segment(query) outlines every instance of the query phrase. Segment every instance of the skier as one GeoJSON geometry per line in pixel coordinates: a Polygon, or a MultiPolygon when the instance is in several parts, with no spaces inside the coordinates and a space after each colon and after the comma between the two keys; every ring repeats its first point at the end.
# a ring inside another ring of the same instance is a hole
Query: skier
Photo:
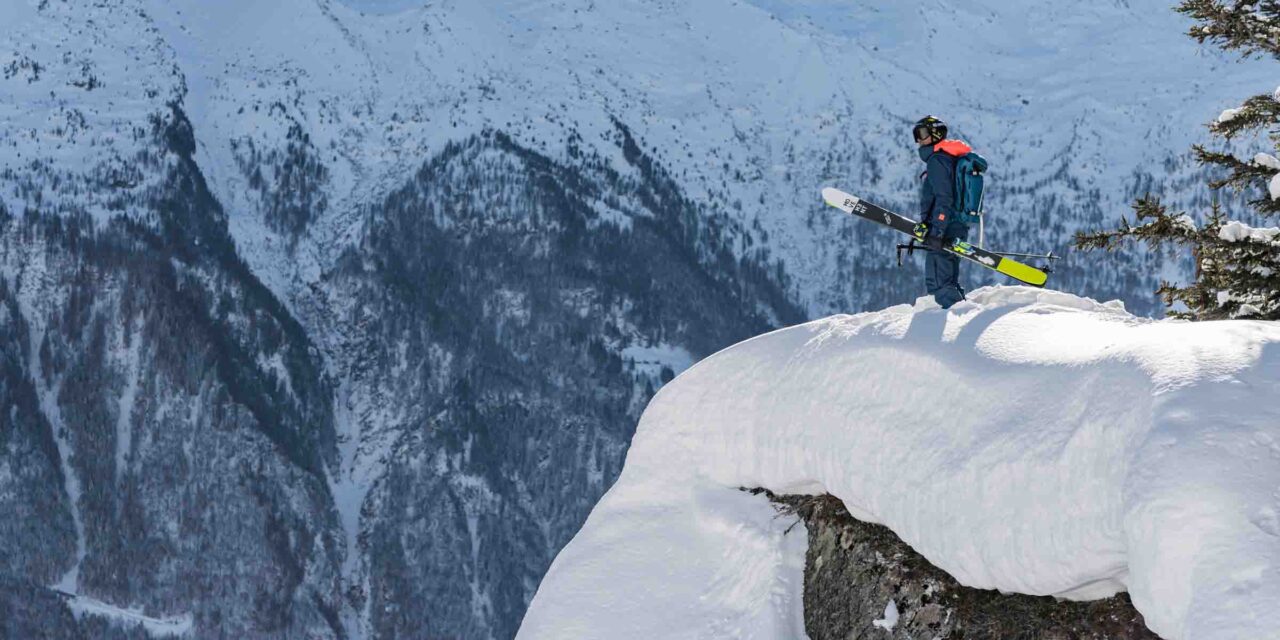
{"type": "Polygon", "coordinates": [[[956,210],[955,195],[956,159],[971,152],[971,148],[964,141],[947,139],[947,125],[941,120],[932,116],[926,116],[915,123],[912,131],[921,160],[926,163],[926,171],[922,174],[920,223],[916,225],[916,236],[922,236],[927,249],[925,269],[925,288],[944,310],[965,299],[964,291],[959,282],[959,256],[943,250],[944,244],[967,239],[969,229],[956,210]]]}
{"type": "Polygon", "coordinates": [[[925,116],[913,128],[913,136],[927,170],[922,176],[920,222],[915,221],[836,188],[826,186],[821,190],[824,202],[846,213],[890,228],[913,238],[911,245],[898,245],[899,250],[914,247],[916,241],[921,241],[927,250],[925,280],[926,288],[942,308],[947,309],[966,299],[958,279],[960,257],[1031,286],[1044,287],[1048,276],[1048,265],[1038,268],[1016,261],[1013,257],[1030,257],[1054,260],[1058,256],[993,252],[966,242],[970,225],[983,223],[984,175],[988,168],[988,162],[962,141],[946,139],[947,126],[935,117],[925,116]]]}

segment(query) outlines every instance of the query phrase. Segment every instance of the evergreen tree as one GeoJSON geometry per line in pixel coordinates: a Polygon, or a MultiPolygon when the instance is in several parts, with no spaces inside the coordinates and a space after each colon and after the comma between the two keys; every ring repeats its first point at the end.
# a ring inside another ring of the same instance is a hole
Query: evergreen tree
{"type": "MultiPolygon", "coordinates": [[[[1260,229],[1225,219],[1216,203],[1201,226],[1185,213],[1172,213],[1151,194],[1135,202],[1136,226],[1124,219],[1117,230],[1076,234],[1077,248],[1114,250],[1132,239],[1154,247],[1173,245],[1191,249],[1195,264],[1194,281],[1182,287],[1163,281],[1158,291],[1169,307],[1181,302],[1187,310],[1171,312],[1175,316],[1197,319],[1243,318],[1280,319],[1280,228],[1260,229]]],[[[1217,0],[1184,0],[1176,10],[1197,21],[1188,34],[1201,43],[1210,42],[1242,56],[1280,59],[1280,0],[1221,2],[1217,0]]],[[[1262,195],[1248,202],[1264,219],[1280,213],[1280,162],[1274,154],[1260,153],[1248,160],[1195,145],[1194,152],[1199,164],[1224,170],[1223,177],[1209,182],[1210,188],[1246,192],[1261,187],[1262,195]]],[[[1213,135],[1229,140],[1241,134],[1266,131],[1273,147],[1280,151],[1280,88],[1273,94],[1252,96],[1239,107],[1225,110],[1209,127],[1213,135]]]]}

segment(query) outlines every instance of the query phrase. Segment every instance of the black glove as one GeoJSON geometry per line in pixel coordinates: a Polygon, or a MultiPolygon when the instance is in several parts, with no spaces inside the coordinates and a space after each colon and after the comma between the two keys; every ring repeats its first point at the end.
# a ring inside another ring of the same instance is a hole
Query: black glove
{"type": "Polygon", "coordinates": [[[928,235],[924,240],[925,247],[932,251],[941,251],[945,240],[939,235],[928,235]]]}

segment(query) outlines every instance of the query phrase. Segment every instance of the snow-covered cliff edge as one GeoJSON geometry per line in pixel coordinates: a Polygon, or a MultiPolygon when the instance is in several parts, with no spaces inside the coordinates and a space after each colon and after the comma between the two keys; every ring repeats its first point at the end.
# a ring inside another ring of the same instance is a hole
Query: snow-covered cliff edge
{"type": "Polygon", "coordinates": [[[531,605],[519,637],[798,637],[803,536],[788,536],[767,501],[736,490],[744,486],[837,495],[859,519],[886,525],[927,558],[968,586],[1077,599],[1098,598],[1127,589],[1152,630],[1169,639],[1264,637],[1280,625],[1280,611],[1269,605],[1280,599],[1280,495],[1280,406],[1280,325],[1260,322],[1189,323],[1135,318],[1119,307],[1052,291],[999,287],[982,289],[948,313],[923,302],[852,316],[837,316],[760,336],[707,358],[662,390],[644,414],[619,481],[595,509],[580,534],[558,556],[531,605]]]}

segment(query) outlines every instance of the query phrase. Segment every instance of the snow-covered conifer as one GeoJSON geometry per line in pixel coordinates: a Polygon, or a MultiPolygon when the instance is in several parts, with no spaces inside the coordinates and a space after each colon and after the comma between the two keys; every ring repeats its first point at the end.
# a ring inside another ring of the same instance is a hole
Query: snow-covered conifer
{"type": "MultiPolygon", "coordinates": [[[[1253,228],[1241,222],[1225,220],[1216,202],[1202,226],[1184,213],[1171,213],[1154,196],[1148,195],[1135,202],[1136,227],[1124,219],[1117,230],[1076,234],[1077,248],[1112,250],[1133,239],[1155,246],[1175,245],[1191,249],[1195,260],[1195,280],[1183,287],[1163,281],[1158,291],[1176,315],[1196,319],[1241,318],[1280,319],[1280,228],[1253,228]]],[[[1242,55],[1280,58],[1280,0],[1221,2],[1214,0],[1185,0],[1176,10],[1197,20],[1188,35],[1203,43],[1207,41],[1242,55]]],[[[1208,183],[1211,188],[1247,192],[1261,190],[1249,203],[1263,218],[1280,214],[1280,162],[1274,154],[1258,153],[1248,161],[1226,151],[1214,151],[1197,144],[1193,152],[1203,166],[1225,169],[1223,176],[1208,183]]],[[[1208,126],[1213,135],[1229,140],[1237,136],[1265,131],[1273,147],[1280,151],[1280,88],[1272,93],[1253,96],[1238,107],[1225,110],[1208,126]]]]}
{"type": "Polygon", "coordinates": [[[1184,0],[1176,10],[1193,18],[1198,23],[1190,29],[1188,34],[1202,43],[1210,41],[1229,51],[1239,51],[1246,56],[1261,56],[1270,55],[1280,57],[1280,0],[1237,0],[1233,2],[1222,2],[1218,0],[1184,0]]]}

